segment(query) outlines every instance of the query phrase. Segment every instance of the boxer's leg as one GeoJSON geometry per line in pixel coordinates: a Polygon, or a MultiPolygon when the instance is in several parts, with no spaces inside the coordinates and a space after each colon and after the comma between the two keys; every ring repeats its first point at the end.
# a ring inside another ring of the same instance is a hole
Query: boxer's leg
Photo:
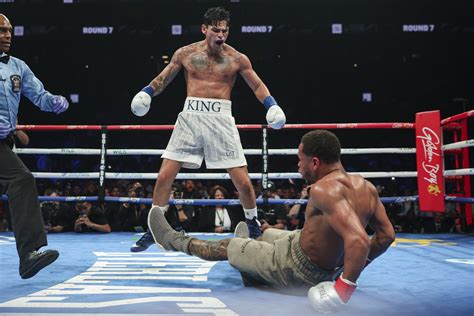
{"type": "Polygon", "coordinates": [[[165,207],[168,203],[170,196],[171,188],[174,181],[183,163],[181,162],[168,159],[164,158],[160,168],[156,182],[154,187],[153,198],[153,204],[161,207],[165,207]]]}
{"type": "Polygon", "coordinates": [[[258,218],[257,213],[255,192],[251,182],[248,174],[248,170],[246,166],[230,168],[227,170],[231,178],[239,193],[239,197],[244,210],[246,221],[249,231],[249,236],[255,239],[261,236],[260,225],[257,219],[258,218]]]}

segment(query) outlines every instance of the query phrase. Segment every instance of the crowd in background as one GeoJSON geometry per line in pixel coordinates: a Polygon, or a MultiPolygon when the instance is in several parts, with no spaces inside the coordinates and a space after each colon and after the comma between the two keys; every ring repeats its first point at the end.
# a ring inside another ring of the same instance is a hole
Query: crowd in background
{"type": "MultiPolygon", "coordinates": [[[[78,232],[99,232],[106,233],[114,231],[142,232],[147,230],[147,218],[150,204],[111,202],[103,203],[82,201],[78,202],[55,202],[46,201],[40,203],[46,232],[52,233],[73,231],[78,232]]],[[[244,220],[243,210],[240,205],[193,206],[189,205],[170,205],[165,214],[171,226],[178,231],[195,232],[213,232],[217,233],[232,232],[239,221],[244,220]]],[[[446,203],[446,213],[419,212],[417,202],[409,201],[396,204],[385,204],[386,211],[396,231],[406,233],[449,233],[462,232],[455,203],[446,203]]],[[[185,180],[175,182],[170,193],[170,199],[238,199],[238,191],[228,183],[215,181],[185,180]]],[[[289,230],[302,229],[305,219],[304,214],[306,208],[305,204],[264,204],[257,207],[262,232],[270,227],[289,230]]],[[[98,186],[96,182],[58,181],[39,179],[38,184],[40,195],[51,196],[98,196],[98,186]]],[[[267,189],[263,191],[260,181],[253,182],[257,198],[296,199],[307,199],[307,186],[300,181],[280,180],[276,182],[270,181],[267,189]]],[[[144,182],[121,180],[108,182],[105,192],[106,196],[117,197],[152,198],[154,181],[145,180],[144,182]]],[[[406,196],[415,195],[416,191],[406,188],[401,193],[397,185],[376,184],[380,196],[406,196]]],[[[12,230],[9,218],[8,203],[0,200],[0,231],[12,230]]]]}

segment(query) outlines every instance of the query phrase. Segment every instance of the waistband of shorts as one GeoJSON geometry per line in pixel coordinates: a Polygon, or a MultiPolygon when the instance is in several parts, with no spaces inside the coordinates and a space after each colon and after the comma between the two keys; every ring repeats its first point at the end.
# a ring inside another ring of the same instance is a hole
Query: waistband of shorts
{"type": "Polygon", "coordinates": [[[230,100],[220,99],[207,98],[191,97],[188,96],[185,101],[183,109],[183,112],[188,112],[204,114],[221,115],[232,116],[232,103],[230,100]]]}
{"type": "Polygon", "coordinates": [[[299,241],[301,233],[300,230],[295,236],[293,240],[292,239],[291,254],[292,258],[296,266],[308,282],[313,284],[319,282],[321,274],[327,274],[328,276],[333,272],[324,269],[320,267],[310,260],[310,258],[304,253],[302,249],[299,241]],[[317,278],[314,281],[312,278],[313,276],[317,278]]]}

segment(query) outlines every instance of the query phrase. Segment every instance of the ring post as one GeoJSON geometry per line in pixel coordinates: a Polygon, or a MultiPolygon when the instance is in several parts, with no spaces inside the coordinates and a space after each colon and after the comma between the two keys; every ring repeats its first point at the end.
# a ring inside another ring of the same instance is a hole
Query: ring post
{"type": "Polygon", "coordinates": [[[440,111],[429,111],[427,112],[421,112],[416,114],[416,155],[418,176],[417,176],[419,196],[419,205],[421,211],[436,212],[445,212],[444,197],[445,193],[444,186],[443,170],[442,141],[441,132],[440,111]]]}
{"type": "Polygon", "coordinates": [[[106,172],[105,174],[106,166],[106,159],[107,137],[107,126],[102,126],[101,129],[101,142],[100,157],[99,178],[99,184],[98,193],[99,203],[103,203],[104,202],[105,192],[105,182],[106,172]]]}
{"type": "Polygon", "coordinates": [[[268,130],[266,125],[262,125],[262,163],[263,161],[262,170],[262,179],[261,177],[262,185],[262,189],[265,190],[268,188],[268,130]]]}

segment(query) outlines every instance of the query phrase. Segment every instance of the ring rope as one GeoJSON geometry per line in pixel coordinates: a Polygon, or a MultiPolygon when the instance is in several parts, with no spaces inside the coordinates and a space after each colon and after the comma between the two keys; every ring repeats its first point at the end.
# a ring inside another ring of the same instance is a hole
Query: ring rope
{"type": "MultiPolygon", "coordinates": [[[[75,179],[73,178],[84,179],[99,178],[99,172],[68,173],[52,172],[31,172],[37,178],[42,178],[75,179]]],[[[406,177],[417,177],[417,171],[400,171],[398,172],[351,172],[348,174],[358,174],[366,178],[406,177]]],[[[227,180],[231,178],[228,173],[179,173],[176,178],[180,180],[188,179],[217,180],[223,179],[227,180]]],[[[107,179],[156,179],[158,173],[117,173],[107,172],[106,175],[107,179]]],[[[268,173],[268,177],[271,179],[301,179],[301,175],[298,173],[268,173]]],[[[261,179],[262,173],[249,173],[250,179],[255,180],[261,179]]]]}
{"type": "MultiPolygon", "coordinates": [[[[52,172],[31,172],[37,178],[46,178],[69,179],[90,179],[99,177],[99,172],[68,173],[52,172]]],[[[417,177],[417,171],[397,171],[395,172],[349,172],[349,174],[358,174],[365,178],[382,178],[393,177],[400,178],[417,177]]],[[[230,179],[229,173],[179,173],[176,178],[180,180],[189,179],[211,180],[230,179]]],[[[156,181],[157,173],[116,173],[106,172],[107,179],[152,179],[156,181]]],[[[301,179],[301,175],[298,173],[269,173],[268,176],[271,179],[301,179]]],[[[474,168],[464,169],[444,170],[444,176],[467,175],[474,175],[474,168]]],[[[261,173],[249,173],[250,179],[255,180],[261,179],[261,173]]]]}
{"type": "Polygon", "coordinates": [[[445,170],[444,173],[445,176],[465,175],[474,175],[474,168],[464,168],[466,169],[461,169],[445,170]]]}
{"type": "MultiPolygon", "coordinates": [[[[102,151],[99,149],[77,148],[16,148],[16,154],[51,154],[68,155],[72,154],[83,155],[99,155],[102,151]]],[[[341,149],[341,154],[411,154],[416,153],[416,148],[348,148],[346,149],[341,149]]],[[[162,155],[165,150],[163,149],[107,149],[106,151],[107,155],[162,155]]],[[[297,155],[297,149],[268,149],[268,155],[297,155]]],[[[244,155],[262,155],[262,149],[244,149],[244,155]]],[[[473,142],[474,147],[474,139],[473,142]]]]}
{"type": "MultiPolygon", "coordinates": [[[[195,205],[199,206],[214,205],[240,205],[240,200],[236,199],[171,199],[168,204],[173,205],[195,205]]],[[[100,199],[96,196],[75,196],[61,197],[39,196],[40,201],[72,202],[79,202],[84,201],[95,202],[100,199]]],[[[280,204],[287,205],[302,204],[307,204],[308,200],[304,199],[256,199],[256,203],[259,205],[266,204],[280,204]]],[[[131,203],[138,204],[152,204],[152,198],[146,198],[114,197],[106,196],[104,200],[107,202],[131,203]]],[[[397,204],[409,201],[417,201],[419,197],[417,196],[400,196],[396,197],[382,197],[380,198],[383,203],[393,203],[397,204]]],[[[445,196],[445,200],[450,201],[474,204],[474,198],[468,197],[445,196]]],[[[0,200],[9,200],[6,195],[0,196],[0,200]]]]}
{"type": "Polygon", "coordinates": [[[442,126],[448,123],[457,121],[465,119],[469,117],[474,117],[474,110],[472,110],[452,116],[441,120],[441,124],[442,126]]]}
{"type": "Polygon", "coordinates": [[[442,146],[442,149],[445,150],[462,149],[462,148],[473,147],[474,145],[474,139],[469,139],[471,140],[467,140],[449,144],[442,146]]]}
{"type": "MultiPolygon", "coordinates": [[[[98,125],[18,125],[16,129],[32,131],[53,131],[76,130],[92,130],[99,131],[103,128],[109,131],[132,130],[145,130],[149,131],[164,130],[173,130],[175,125],[104,125],[106,126],[98,125]]],[[[287,124],[281,129],[415,129],[415,123],[401,122],[391,122],[389,123],[336,123],[314,124],[287,124]]],[[[260,124],[237,124],[237,129],[250,130],[261,130],[264,125],[260,124]]]]}

